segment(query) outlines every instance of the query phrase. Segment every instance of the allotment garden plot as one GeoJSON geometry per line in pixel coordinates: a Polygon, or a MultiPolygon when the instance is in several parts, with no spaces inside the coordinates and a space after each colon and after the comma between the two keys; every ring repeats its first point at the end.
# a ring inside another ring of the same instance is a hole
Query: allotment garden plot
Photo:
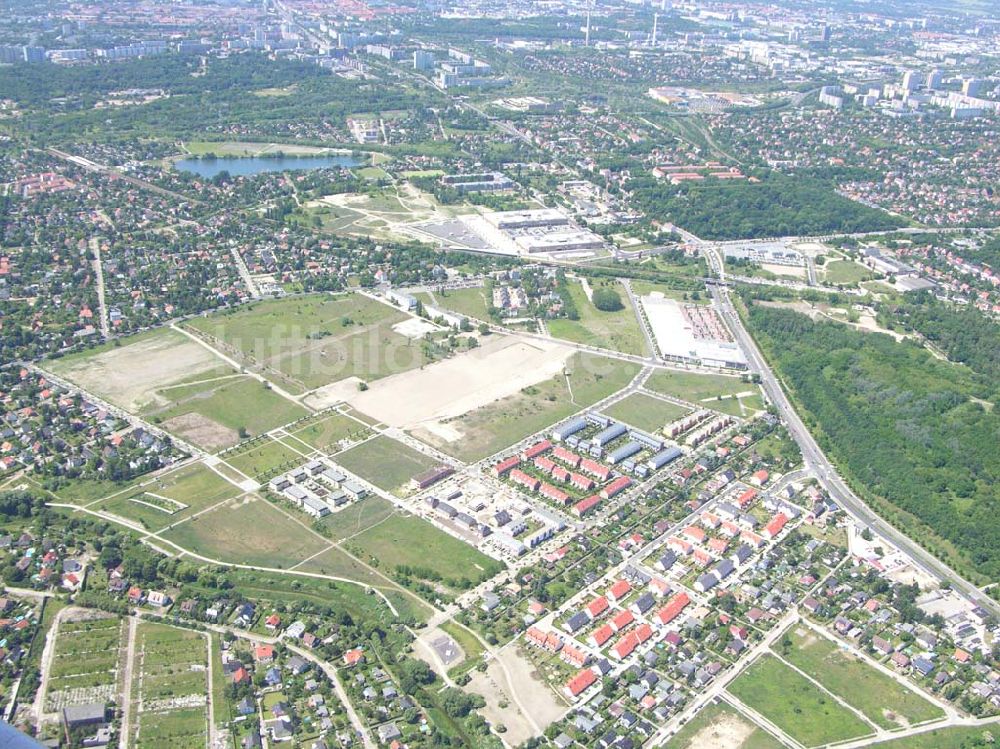
{"type": "Polygon", "coordinates": [[[116,616],[103,616],[98,618],[88,618],[75,621],[64,621],[59,626],[47,684],[45,707],[46,712],[54,712],[68,706],[110,701],[116,698],[118,689],[119,654],[124,625],[122,619],[116,616]]]}
{"type": "Polygon", "coordinates": [[[138,625],[133,665],[133,719],[130,725],[133,732],[126,743],[139,749],[192,749],[205,747],[208,740],[208,653],[206,635],[158,624],[143,622],[138,625]]]}

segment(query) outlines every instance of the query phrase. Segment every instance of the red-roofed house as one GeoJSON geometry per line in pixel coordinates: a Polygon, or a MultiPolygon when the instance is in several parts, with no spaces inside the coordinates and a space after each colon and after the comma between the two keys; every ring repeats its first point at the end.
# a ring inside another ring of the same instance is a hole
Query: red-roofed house
{"type": "Polygon", "coordinates": [[[585,611],[588,617],[593,621],[609,609],[609,604],[607,600],[604,596],[598,596],[585,606],[585,611]]]}
{"type": "Polygon", "coordinates": [[[351,667],[364,662],[365,658],[363,650],[360,647],[346,651],[344,654],[344,661],[346,666],[351,667]]]}
{"type": "Polygon", "coordinates": [[[750,477],[749,482],[750,483],[755,486],[760,487],[767,483],[769,476],[769,472],[762,469],[757,471],[750,477]]]}
{"type": "Polygon", "coordinates": [[[257,645],[254,650],[254,657],[256,662],[263,664],[271,663],[274,658],[274,649],[272,645],[263,643],[257,645]]]}
{"type": "Polygon", "coordinates": [[[541,495],[561,505],[568,504],[571,500],[571,496],[564,491],[548,483],[542,483],[539,490],[541,495]]]}
{"type": "Polygon", "coordinates": [[[594,495],[582,500],[574,505],[573,512],[576,516],[581,518],[587,515],[597,507],[601,501],[601,497],[597,495],[594,495]]]}
{"type": "Polygon", "coordinates": [[[610,624],[604,624],[593,632],[588,639],[591,645],[598,648],[602,647],[614,635],[614,630],[610,624]]]}
{"type": "Polygon", "coordinates": [[[655,617],[660,624],[664,625],[668,624],[678,616],[690,602],[690,598],[686,592],[682,592],[673,596],[667,603],[667,604],[656,613],[655,617]]]}
{"type": "Polygon", "coordinates": [[[583,458],[580,463],[580,469],[602,481],[607,480],[611,474],[610,468],[598,462],[588,458],[583,458]]]}
{"type": "Polygon", "coordinates": [[[571,473],[570,477],[570,481],[573,486],[583,491],[590,491],[595,485],[593,479],[578,473],[571,473]]]}
{"type": "Polygon", "coordinates": [[[621,476],[613,481],[601,490],[600,495],[605,499],[610,499],[612,498],[632,485],[632,480],[626,476],[621,476]]]}
{"type": "Polygon", "coordinates": [[[778,512],[764,528],[762,534],[765,538],[774,539],[782,530],[788,521],[788,517],[783,513],[778,512]]]}
{"type": "Polygon", "coordinates": [[[510,471],[509,478],[510,476],[511,481],[532,491],[536,491],[541,483],[539,480],[520,470],[520,469],[515,468],[510,471]]]}
{"type": "Polygon", "coordinates": [[[693,543],[701,543],[706,539],[706,534],[704,530],[696,526],[691,525],[685,528],[680,534],[693,543]]]}
{"type": "Polygon", "coordinates": [[[519,456],[513,456],[498,463],[492,467],[493,472],[496,477],[501,477],[520,464],[521,460],[519,456]]]}
{"type": "Polygon", "coordinates": [[[581,457],[575,453],[561,446],[556,446],[553,450],[553,457],[575,468],[580,465],[581,457]]]}
{"type": "Polygon", "coordinates": [[[523,452],[521,457],[525,460],[531,460],[551,449],[552,443],[548,440],[543,440],[527,448],[523,452]]]}
{"type": "Polygon", "coordinates": [[[635,622],[635,617],[631,611],[627,609],[620,611],[610,620],[611,627],[617,632],[622,631],[635,622]]]}
{"type": "Polygon", "coordinates": [[[750,488],[741,493],[737,498],[737,502],[742,509],[746,509],[753,501],[757,496],[757,490],[750,488]]]}
{"type": "Polygon", "coordinates": [[[567,682],[564,688],[565,691],[570,698],[575,699],[590,687],[597,682],[597,677],[591,669],[585,668],[567,682]]]}
{"type": "Polygon", "coordinates": [[[607,597],[616,603],[623,599],[631,590],[631,584],[626,580],[621,579],[615,582],[608,591],[607,597]]]}

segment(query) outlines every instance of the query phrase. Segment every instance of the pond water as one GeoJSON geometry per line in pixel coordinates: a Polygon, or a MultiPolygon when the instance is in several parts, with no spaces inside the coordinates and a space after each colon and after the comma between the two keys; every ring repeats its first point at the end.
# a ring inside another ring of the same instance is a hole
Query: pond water
{"type": "Polygon", "coordinates": [[[296,170],[309,170],[323,168],[361,166],[366,161],[351,155],[319,155],[303,157],[223,157],[212,159],[186,158],[175,162],[175,168],[192,173],[209,180],[225,170],[234,176],[245,176],[268,172],[278,172],[296,170]]]}

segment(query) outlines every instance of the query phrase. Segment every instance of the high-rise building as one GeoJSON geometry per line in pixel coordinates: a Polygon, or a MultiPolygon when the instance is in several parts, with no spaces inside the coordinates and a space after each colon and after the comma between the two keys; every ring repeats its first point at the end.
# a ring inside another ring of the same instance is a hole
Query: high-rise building
{"type": "Polygon", "coordinates": [[[22,49],[24,61],[30,63],[37,63],[44,62],[46,58],[46,51],[44,47],[28,46],[24,46],[22,49]]]}
{"type": "Polygon", "coordinates": [[[943,74],[941,70],[937,69],[933,69],[927,76],[926,87],[931,90],[935,90],[941,87],[943,78],[943,74]]]}
{"type": "Polygon", "coordinates": [[[962,92],[964,96],[974,97],[978,96],[981,90],[983,81],[979,78],[971,77],[963,80],[962,92]]]}
{"type": "Polygon", "coordinates": [[[916,71],[906,71],[903,76],[902,86],[905,92],[910,92],[915,91],[918,87],[918,77],[916,71]]]}
{"type": "Polygon", "coordinates": [[[824,24],[821,28],[821,40],[824,42],[829,42],[831,39],[832,31],[829,25],[824,24]]]}
{"type": "Polygon", "coordinates": [[[422,71],[433,70],[435,61],[435,57],[433,53],[422,50],[416,50],[413,54],[413,69],[422,71]]]}

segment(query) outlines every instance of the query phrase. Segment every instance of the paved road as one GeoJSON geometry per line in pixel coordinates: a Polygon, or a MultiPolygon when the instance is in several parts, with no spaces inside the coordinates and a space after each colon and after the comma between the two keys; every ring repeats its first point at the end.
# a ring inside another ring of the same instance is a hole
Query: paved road
{"type": "MultiPolygon", "coordinates": [[[[786,395],[779,380],[764,358],[753,339],[747,331],[734,307],[727,286],[712,285],[710,291],[717,309],[733,332],[746,355],[752,370],[760,374],[765,391],[800,448],[806,465],[816,476],[820,484],[836,502],[857,520],[909,556],[917,567],[937,579],[950,581],[953,588],[975,604],[1000,614],[1000,603],[993,600],[943,562],[882,519],[847,486],[805,425],[786,395]]],[[[706,255],[710,268],[721,280],[725,281],[725,272],[720,256],[712,246],[694,238],[706,255]]]]}

